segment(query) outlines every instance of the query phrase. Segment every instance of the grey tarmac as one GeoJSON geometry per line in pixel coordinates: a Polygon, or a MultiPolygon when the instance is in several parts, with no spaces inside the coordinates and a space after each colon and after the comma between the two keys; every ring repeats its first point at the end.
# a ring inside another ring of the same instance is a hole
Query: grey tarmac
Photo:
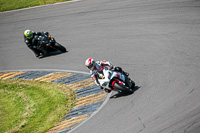
{"type": "Polygon", "coordinates": [[[5,13],[0,13],[0,70],[39,69],[53,69],[70,70],[88,72],[84,64],[87,58],[92,57],[97,60],[108,60],[117,66],[121,66],[125,71],[129,72],[130,76],[136,83],[139,88],[134,94],[115,98],[110,98],[105,106],[94,116],[91,119],[72,131],[74,133],[200,133],[200,127],[200,63],[200,1],[198,0],[83,0],[76,2],[45,6],[44,7],[5,13]],[[66,47],[69,52],[40,59],[35,58],[33,53],[28,49],[23,41],[23,31],[28,28],[35,31],[49,31],[59,43],[66,47]]]}

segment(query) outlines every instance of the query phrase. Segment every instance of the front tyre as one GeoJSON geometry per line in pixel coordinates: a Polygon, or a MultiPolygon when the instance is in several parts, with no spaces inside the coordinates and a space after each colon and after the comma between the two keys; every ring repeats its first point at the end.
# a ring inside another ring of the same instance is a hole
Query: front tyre
{"type": "Polygon", "coordinates": [[[60,44],[56,42],[55,44],[55,48],[60,51],[65,52],[66,52],[66,48],[64,47],[60,44]]]}
{"type": "Polygon", "coordinates": [[[132,89],[125,86],[119,83],[115,82],[113,85],[113,88],[115,88],[122,91],[122,92],[133,93],[133,90],[132,89]]]}
{"type": "Polygon", "coordinates": [[[135,87],[135,83],[132,79],[131,81],[132,85],[131,84],[131,88],[134,88],[135,87]]]}

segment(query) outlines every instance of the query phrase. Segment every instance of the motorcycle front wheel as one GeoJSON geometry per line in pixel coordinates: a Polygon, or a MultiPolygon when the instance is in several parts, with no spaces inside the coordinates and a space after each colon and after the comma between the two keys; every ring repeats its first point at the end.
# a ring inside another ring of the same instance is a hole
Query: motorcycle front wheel
{"type": "Polygon", "coordinates": [[[134,88],[135,87],[135,83],[132,79],[131,81],[132,85],[131,88],[134,88]]]}
{"type": "Polygon", "coordinates": [[[132,89],[125,86],[116,82],[113,84],[114,89],[115,88],[118,88],[116,89],[123,91],[121,92],[133,93],[133,90],[132,89]]]}
{"type": "Polygon", "coordinates": [[[60,51],[65,52],[66,52],[66,48],[64,47],[60,44],[56,42],[55,44],[55,48],[60,51]]]}

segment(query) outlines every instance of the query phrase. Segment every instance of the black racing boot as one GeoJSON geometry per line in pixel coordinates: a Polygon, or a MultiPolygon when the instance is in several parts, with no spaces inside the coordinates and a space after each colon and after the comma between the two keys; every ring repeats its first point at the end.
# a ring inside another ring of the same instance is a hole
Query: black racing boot
{"type": "Polygon", "coordinates": [[[39,59],[44,57],[44,55],[45,54],[41,53],[40,54],[38,57],[39,59]]]}
{"type": "Polygon", "coordinates": [[[40,55],[40,51],[38,49],[30,48],[34,53],[36,57],[39,57],[40,55]]]}
{"type": "Polygon", "coordinates": [[[39,56],[39,58],[43,58],[43,57],[47,56],[47,51],[45,49],[41,48],[41,50],[40,48],[41,52],[39,56]]]}
{"type": "Polygon", "coordinates": [[[38,58],[42,58],[46,56],[48,54],[40,53],[40,56],[39,54],[38,58]]]}
{"type": "Polygon", "coordinates": [[[36,57],[39,57],[41,55],[39,54],[35,54],[36,57]]]}

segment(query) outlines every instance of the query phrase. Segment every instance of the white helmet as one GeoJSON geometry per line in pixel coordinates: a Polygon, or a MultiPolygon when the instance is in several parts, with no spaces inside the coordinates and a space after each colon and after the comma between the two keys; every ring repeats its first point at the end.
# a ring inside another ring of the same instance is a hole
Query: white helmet
{"type": "Polygon", "coordinates": [[[92,58],[88,58],[85,62],[86,67],[90,70],[93,70],[94,68],[95,60],[92,58]]]}

